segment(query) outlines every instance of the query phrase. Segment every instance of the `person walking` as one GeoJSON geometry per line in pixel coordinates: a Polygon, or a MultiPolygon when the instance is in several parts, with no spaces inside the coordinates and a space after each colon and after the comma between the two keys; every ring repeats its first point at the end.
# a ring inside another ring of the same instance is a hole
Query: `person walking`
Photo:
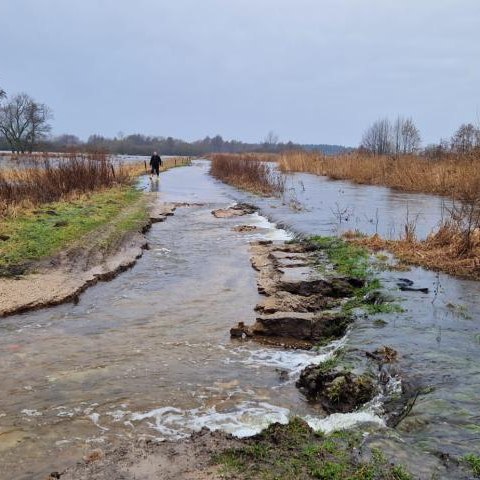
{"type": "Polygon", "coordinates": [[[155,172],[157,176],[157,178],[159,177],[160,167],[162,165],[162,161],[160,156],[158,155],[156,151],[154,151],[150,161],[151,171],[151,177],[152,179],[155,172]]]}

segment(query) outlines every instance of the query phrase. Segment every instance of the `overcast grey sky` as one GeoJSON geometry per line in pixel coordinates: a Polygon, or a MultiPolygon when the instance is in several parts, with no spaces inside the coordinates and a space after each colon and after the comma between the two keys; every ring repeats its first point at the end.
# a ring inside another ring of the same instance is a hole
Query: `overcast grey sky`
{"type": "Polygon", "coordinates": [[[365,127],[379,117],[400,114],[413,117],[420,128],[425,144],[449,136],[460,123],[477,119],[480,113],[480,0],[69,0],[0,0],[0,85],[10,94],[25,91],[54,109],[54,133],[76,133],[84,139],[92,132],[112,136],[119,132],[152,134],[192,139],[215,134],[250,141],[262,140],[273,129],[281,139],[307,143],[358,144],[365,127]]]}

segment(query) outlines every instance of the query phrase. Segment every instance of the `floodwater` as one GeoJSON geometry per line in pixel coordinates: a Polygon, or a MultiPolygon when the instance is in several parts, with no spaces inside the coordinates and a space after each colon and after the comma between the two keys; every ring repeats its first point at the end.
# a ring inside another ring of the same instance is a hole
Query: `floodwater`
{"type": "MultiPolygon", "coordinates": [[[[480,450],[479,403],[480,371],[479,284],[415,269],[409,272],[381,272],[385,287],[398,298],[406,312],[384,315],[381,328],[374,318],[359,318],[345,338],[316,352],[288,351],[230,340],[228,329],[239,321],[253,323],[257,295],[254,269],[250,268],[248,243],[253,239],[288,239],[292,233],[327,233],[344,228],[343,223],[355,222],[354,228],[373,226],[365,217],[377,211],[379,219],[390,215],[400,222],[407,203],[411,212],[423,211],[418,220],[418,231],[426,231],[441,218],[442,202],[434,197],[392,193],[385,189],[334,182],[308,175],[292,175],[290,199],[258,199],[214,180],[208,175],[208,162],[199,161],[189,168],[179,168],[163,173],[157,190],[159,201],[188,202],[191,206],[179,208],[166,222],[154,225],[148,235],[150,247],[136,266],[110,282],[97,285],[83,293],[78,305],[69,304],[0,320],[0,478],[28,478],[61,469],[79,459],[85,451],[130,437],[178,438],[204,426],[250,436],[273,421],[287,422],[289,415],[298,414],[323,431],[358,425],[371,432],[371,439],[407,462],[424,479],[436,471],[443,478],[449,478],[434,452],[459,455],[480,450]],[[324,361],[342,346],[360,363],[365,362],[363,352],[388,344],[398,350],[402,372],[429,390],[418,398],[411,413],[395,431],[383,426],[381,398],[354,414],[328,416],[306,402],[293,384],[300,370],[309,363],[324,361]],[[210,210],[249,199],[263,209],[259,214],[233,219],[215,219],[210,210]],[[419,287],[430,287],[430,294],[397,291],[396,279],[408,276],[419,287]],[[329,207],[336,203],[355,206],[356,216],[340,223],[329,207]],[[231,228],[241,223],[260,226],[255,234],[236,233],[231,228]],[[291,198],[302,199],[302,209],[291,210],[291,198]],[[279,229],[265,217],[290,227],[285,230],[279,229]]],[[[143,189],[153,189],[148,179],[144,179],[143,189]]]]}

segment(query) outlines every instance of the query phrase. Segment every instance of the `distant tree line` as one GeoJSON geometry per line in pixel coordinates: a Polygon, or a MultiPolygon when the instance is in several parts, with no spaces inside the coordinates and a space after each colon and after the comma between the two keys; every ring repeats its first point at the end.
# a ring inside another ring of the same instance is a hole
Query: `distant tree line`
{"type": "Polygon", "coordinates": [[[397,156],[401,154],[410,154],[421,153],[432,158],[440,156],[447,153],[465,154],[475,150],[480,150],[480,129],[471,123],[463,124],[457,129],[449,140],[442,140],[437,144],[429,145],[423,149],[421,147],[421,138],[419,130],[411,118],[404,118],[399,116],[393,123],[387,118],[379,119],[366,129],[363,135],[360,147],[361,150],[369,152],[375,155],[390,155],[397,156]]]}
{"type": "Polygon", "coordinates": [[[335,145],[302,145],[291,142],[279,142],[277,136],[271,131],[262,142],[251,143],[234,140],[225,140],[219,135],[189,142],[171,137],[151,136],[140,134],[125,135],[120,133],[112,139],[98,134],[90,135],[87,141],[82,141],[78,136],[71,134],[64,134],[54,137],[47,137],[50,127],[48,121],[51,117],[50,111],[45,105],[37,104],[24,93],[15,97],[7,104],[1,105],[0,124],[0,149],[16,152],[30,151],[35,148],[40,150],[54,152],[77,151],[104,151],[114,154],[151,155],[152,151],[157,151],[164,155],[174,155],[197,156],[213,153],[239,153],[252,151],[265,152],[278,152],[303,149],[320,151],[326,154],[337,154],[349,151],[346,147],[335,145]],[[19,123],[31,125],[21,132],[11,132],[11,127],[17,125],[17,118],[26,117],[19,123]],[[34,122],[28,122],[29,112],[35,112],[34,122]],[[5,130],[1,127],[2,123],[6,126],[5,130]],[[41,118],[41,122],[36,121],[37,117],[41,118]]]}

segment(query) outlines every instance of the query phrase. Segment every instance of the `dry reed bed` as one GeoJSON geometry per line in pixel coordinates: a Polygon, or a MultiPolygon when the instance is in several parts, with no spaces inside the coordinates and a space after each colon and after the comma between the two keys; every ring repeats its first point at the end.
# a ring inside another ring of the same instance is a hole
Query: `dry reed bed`
{"type": "Polygon", "coordinates": [[[390,251],[405,264],[412,265],[418,265],[436,271],[441,271],[452,275],[475,280],[480,280],[480,230],[476,229],[471,235],[469,248],[465,249],[465,234],[452,225],[444,225],[437,232],[433,233],[424,241],[404,238],[397,240],[387,240],[376,234],[368,237],[346,233],[347,240],[357,245],[362,246],[374,251],[390,251]]]}
{"type": "Polygon", "coordinates": [[[284,175],[277,171],[275,167],[270,164],[271,160],[266,160],[266,158],[271,158],[271,155],[260,154],[260,157],[255,154],[214,154],[210,156],[211,162],[211,167],[210,172],[212,176],[224,182],[257,194],[277,196],[282,194],[285,189],[285,179],[284,175]]]}
{"type": "Polygon", "coordinates": [[[338,156],[327,156],[316,153],[298,152],[280,154],[278,161],[280,169],[284,172],[304,172],[327,176],[333,179],[349,180],[359,184],[380,185],[410,192],[420,192],[451,196],[458,199],[477,191],[480,185],[480,152],[474,152],[468,155],[445,155],[438,159],[429,159],[416,155],[407,155],[396,158],[355,153],[338,156]]]}
{"type": "MultiPolygon", "coordinates": [[[[33,208],[38,205],[60,201],[68,201],[99,190],[125,185],[132,185],[136,177],[146,171],[143,161],[133,164],[119,164],[110,162],[106,154],[80,154],[56,159],[52,161],[48,158],[36,162],[36,167],[0,170],[0,217],[14,216],[26,209],[33,208]]],[[[164,160],[162,170],[181,165],[188,164],[190,160],[181,158],[171,158],[164,160]]]]}
{"type": "Polygon", "coordinates": [[[125,185],[131,183],[131,177],[126,169],[120,166],[115,167],[105,159],[101,160],[78,158],[74,158],[67,160],[63,160],[53,163],[49,160],[45,160],[40,168],[16,169],[5,172],[0,171],[0,199],[1,215],[5,216],[19,209],[69,199],[79,195],[118,185],[125,185]]]}

